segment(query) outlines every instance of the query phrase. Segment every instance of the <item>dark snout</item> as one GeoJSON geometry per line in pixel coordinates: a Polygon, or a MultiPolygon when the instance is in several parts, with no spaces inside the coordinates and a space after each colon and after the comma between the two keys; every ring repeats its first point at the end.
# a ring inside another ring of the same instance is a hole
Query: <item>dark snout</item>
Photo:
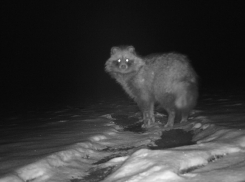
{"type": "Polygon", "coordinates": [[[120,64],[119,68],[122,70],[126,70],[128,68],[127,64],[123,64],[125,63],[121,64],[120,64]]]}

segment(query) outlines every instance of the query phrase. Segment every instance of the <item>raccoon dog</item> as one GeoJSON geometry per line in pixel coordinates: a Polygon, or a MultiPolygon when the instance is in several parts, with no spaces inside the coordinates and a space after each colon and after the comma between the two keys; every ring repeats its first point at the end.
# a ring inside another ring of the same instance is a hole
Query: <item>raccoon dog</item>
{"type": "Polygon", "coordinates": [[[117,82],[121,84],[124,89],[137,103],[143,115],[143,120],[144,122],[143,127],[150,127],[155,122],[154,111],[154,104],[159,104],[168,114],[168,120],[165,127],[173,127],[175,119],[181,122],[186,122],[190,111],[194,108],[198,96],[197,83],[197,75],[191,66],[187,57],[181,54],[173,53],[155,55],[151,55],[144,58],[137,55],[133,46],[125,46],[123,47],[111,47],[111,56],[107,61],[105,65],[105,69],[117,82]]]}

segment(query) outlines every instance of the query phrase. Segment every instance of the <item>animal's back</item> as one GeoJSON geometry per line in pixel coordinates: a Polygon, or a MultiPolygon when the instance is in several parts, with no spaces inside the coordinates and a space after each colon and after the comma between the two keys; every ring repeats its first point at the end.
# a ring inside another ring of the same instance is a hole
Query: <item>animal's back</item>
{"type": "Polygon", "coordinates": [[[192,67],[191,67],[188,59],[184,55],[173,53],[168,53],[170,54],[157,55],[147,58],[146,62],[148,63],[147,66],[149,71],[152,71],[154,75],[154,80],[152,85],[152,89],[153,93],[158,101],[157,97],[160,97],[163,93],[170,94],[176,94],[186,89],[183,89],[189,86],[187,85],[195,84],[196,86],[197,81],[197,77],[195,72],[192,67]]]}

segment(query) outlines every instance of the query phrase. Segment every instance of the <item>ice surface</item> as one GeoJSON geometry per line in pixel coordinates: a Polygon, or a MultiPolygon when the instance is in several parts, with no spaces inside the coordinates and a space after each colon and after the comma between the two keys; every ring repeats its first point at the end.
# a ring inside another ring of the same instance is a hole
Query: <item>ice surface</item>
{"type": "MultiPolygon", "coordinates": [[[[93,182],[97,181],[110,182],[135,182],[194,181],[198,182],[217,181],[238,182],[245,181],[245,124],[244,103],[241,96],[237,95],[231,95],[224,96],[221,94],[216,95],[206,94],[201,99],[199,104],[188,123],[177,124],[172,128],[164,128],[160,125],[156,125],[148,130],[124,130],[125,125],[131,124],[138,121],[137,107],[125,101],[117,101],[118,105],[105,103],[104,104],[108,109],[96,112],[98,108],[92,107],[86,110],[76,109],[69,109],[46,113],[46,118],[40,118],[46,122],[37,126],[30,126],[25,132],[29,134],[15,142],[7,138],[1,145],[0,172],[0,182],[16,182],[31,181],[35,182],[50,181],[93,182]],[[193,144],[169,148],[164,142],[161,148],[154,148],[155,144],[165,140],[160,137],[170,131],[177,130],[173,134],[173,140],[178,139],[180,129],[193,134],[192,139],[193,144]]],[[[157,115],[158,118],[165,122],[167,117],[163,115],[157,115]]],[[[13,129],[16,125],[11,125],[13,129]]]]}

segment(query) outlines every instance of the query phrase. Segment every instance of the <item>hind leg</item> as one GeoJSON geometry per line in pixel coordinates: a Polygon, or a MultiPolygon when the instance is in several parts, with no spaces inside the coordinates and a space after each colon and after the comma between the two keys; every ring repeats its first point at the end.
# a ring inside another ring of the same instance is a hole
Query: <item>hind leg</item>
{"type": "Polygon", "coordinates": [[[175,103],[177,108],[181,111],[181,119],[180,123],[186,122],[191,111],[194,107],[196,105],[197,95],[198,97],[197,89],[196,85],[192,84],[191,84],[185,93],[181,95],[180,96],[176,101],[175,103]]]}
{"type": "Polygon", "coordinates": [[[154,122],[155,124],[154,109],[154,102],[148,101],[139,101],[141,102],[137,102],[140,109],[143,115],[143,120],[144,122],[143,127],[146,127],[144,128],[150,127],[154,122]]]}
{"type": "Polygon", "coordinates": [[[188,105],[185,107],[187,108],[181,109],[181,119],[180,123],[186,122],[187,121],[190,114],[195,105],[196,101],[196,96],[194,95],[195,96],[190,96],[188,99],[188,105]]]}
{"type": "Polygon", "coordinates": [[[169,109],[167,110],[168,114],[168,119],[167,124],[163,127],[173,127],[176,114],[175,110],[171,109],[169,109]]]}
{"type": "Polygon", "coordinates": [[[168,118],[167,122],[164,127],[171,127],[175,124],[174,123],[177,113],[174,103],[175,97],[175,95],[171,94],[165,94],[160,98],[158,98],[158,102],[159,100],[160,102],[161,107],[165,109],[165,112],[166,110],[168,114],[168,118]]]}
{"type": "Polygon", "coordinates": [[[183,111],[182,116],[180,123],[182,123],[187,122],[188,118],[188,116],[189,114],[185,112],[184,113],[183,111]]]}

